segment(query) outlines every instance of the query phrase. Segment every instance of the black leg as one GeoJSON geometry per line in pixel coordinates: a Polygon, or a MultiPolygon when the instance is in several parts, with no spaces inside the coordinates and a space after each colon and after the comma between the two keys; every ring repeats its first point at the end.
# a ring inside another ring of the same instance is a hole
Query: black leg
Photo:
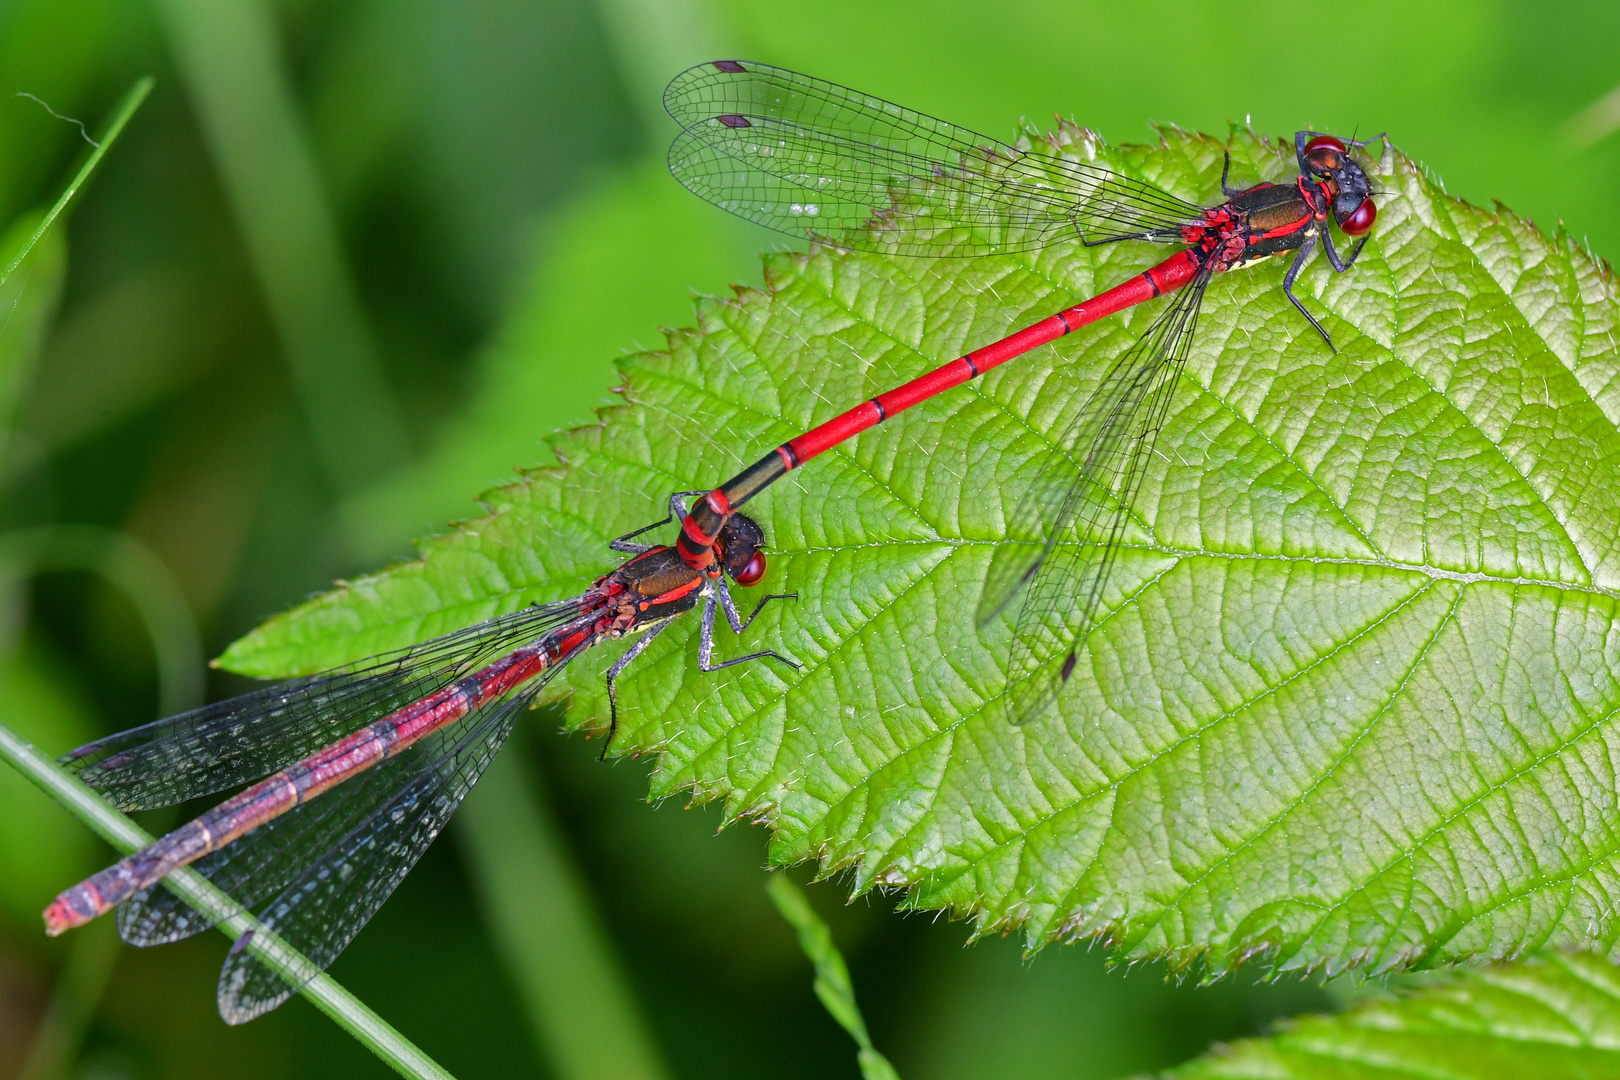
{"type": "Polygon", "coordinates": [[[769,594],[762,598],[742,625],[734,631],[739,635],[744,633],[761,612],[765,605],[772,600],[795,599],[800,598],[796,592],[789,594],[769,594]]]}
{"type": "Polygon", "coordinates": [[[1313,251],[1317,237],[1317,233],[1312,233],[1305,239],[1285,276],[1283,290],[1288,298],[1297,309],[1321,335],[1331,351],[1336,352],[1331,337],[1318,321],[1305,307],[1293,291],[1293,286],[1313,251]]]}
{"type": "Polygon", "coordinates": [[[671,624],[667,621],[655,625],[638,638],[635,642],[609,669],[605,677],[610,704],[610,726],[607,738],[602,749],[601,758],[604,759],[616,733],[617,723],[616,688],[615,681],[627,666],[644,651],[659,634],[671,624]]]}
{"type": "Polygon", "coordinates": [[[706,491],[681,491],[673,493],[670,497],[669,504],[671,515],[677,519],[684,519],[687,515],[688,509],[683,496],[696,496],[701,497],[710,493],[706,491]]]}
{"type": "Polygon", "coordinates": [[[632,542],[632,538],[647,532],[664,527],[671,521],[672,517],[667,517],[652,524],[625,534],[610,541],[608,545],[612,551],[628,554],[641,554],[660,545],[638,543],[632,542]]]}
{"type": "Polygon", "coordinates": [[[1224,196],[1230,198],[1242,193],[1246,189],[1229,187],[1228,182],[1230,163],[1230,150],[1225,151],[1221,184],[1221,188],[1224,196]]]}
{"type": "Polygon", "coordinates": [[[716,594],[720,604],[734,633],[740,636],[751,624],[768,602],[775,599],[797,599],[799,594],[770,594],[761,599],[746,621],[741,621],[735,607],[726,582],[722,580],[716,583],[716,594]]]}
{"type": "Polygon", "coordinates": [[[652,524],[622,535],[609,542],[610,549],[620,553],[633,554],[640,554],[663,545],[644,544],[631,542],[632,538],[667,525],[673,520],[683,520],[688,512],[682,495],[704,495],[708,492],[676,492],[671,495],[669,504],[670,512],[665,518],[652,524]]]}
{"type": "Polygon", "coordinates": [[[1307,165],[1305,157],[1305,145],[1310,139],[1321,133],[1310,131],[1298,131],[1296,135],[1296,155],[1300,174],[1309,176],[1314,174],[1307,165]]]}
{"type": "Polygon", "coordinates": [[[795,669],[801,667],[798,663],[771,650],[764,650],[717,663],[712,663],[714,621],[716,608],[724,605],[728,619],[736,633],[740,633],[750,625],[766,602],[772,599],[797,598],[796,594],[781,594],[764,597],[746,622],[739,620],[723,580],[707,599],[700,631],[699,656],[699,669],[704,672],[710,672],[755,660],[766,658],[775,659],[795,669]]]}
{"type": "Polygon", "coordinates": [[[1340,273],[1346,272],[1355,262],[1359,256],[1369,237],[1365,236],[1361,237],[1353,249],[1349,258],[1341,261],[1329,233],[1325,229],[1321,235],[1327,257],[1335,272],[1340,273]]]}

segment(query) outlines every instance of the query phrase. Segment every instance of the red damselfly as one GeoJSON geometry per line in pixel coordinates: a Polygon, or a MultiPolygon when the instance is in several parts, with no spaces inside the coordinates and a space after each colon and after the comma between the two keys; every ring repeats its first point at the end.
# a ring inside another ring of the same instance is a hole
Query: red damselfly
{"type": "MultiPolygon", "coordinates": [[[[1294,184],[1257,184],[1205,209],[1091,163],[1043,158],[853,91],[765,66],[726,61],[694,69],[673,81],[665,101],[683,126],[670,161],[687,186],[741,215],[814,240],[918,255],[981,254],[1049,245],[1074,228],[1086,244],[1135,239],[1182,244],[1185,250],[1112,290],[938,368],[790,440],[688,509],[677,495],[670,504],[682,524],[674,546],[635,544],[628,533],[611,546],[635,556],[576,599],[529,609],[343,669],[285,683],[92,743],[64,759],[82,778],[126,810],[164,806],[251,783],[243,793],[59,896],[45,914],[55,934],[119,906],[119,933],[136,945],[179,940],[209,925],[156,882],[176,867],[191,864],[321,968],[331,963],[413,865],[500,748],[518,715],[562,666],[601,640],[641,635],[607,672],[611,713],[616,716],[615,678],[674,618],[704,603],[698,660],[705,671],[763,658],[794,663],[769,650],[713,664],[712,629],[717,609],[740,635],[754,619],[738,617],[725,582],[754,585],[765,573],[761,529],[737,509],[789,470],[892,415],[1091,322],[1164,293],[1181,290],[1143,338],[1110,369],[1022,509],[1024,531],[1047,539],[1032,553],[1010,545],[997,552],[980,606],[981,620],[993,618],[1024,590],[1011,665],[1015,719],[1026,719],[1043,709],[1074,667],[1074,645],[1095,609],[1140,473],[1186,353],[1204,288],[1213,274],[1274,254],[1296,251],[1284,290],[1327,340],[1290,288],[1314,246],[1323,245],[1336,271],[1351,265],[1333,250],[1329,222],[1364,240],[1375,216],[1365,175],[1343,141],[1305,131],[1295,139],[1301,174],[1294,184]],[[1055,625],[1070,651],[1055,674],[1040,670],[1055,625]],[[1091,546],[1061,544],[1078,521],[1091,546]],[[887,229],[909,215],[911,229],[899,240],[887,229]],[[934,201],[907,206],[922,191],[934,201]]],[[[284,1001],[298,986],[258,959],[244,938],[232,951],[220,976],[220,1013],[239,1023],[284,1001]]]]}
{"type": "MultiPolygon", "coordinates": [[[[706,569],[696,572],[671,546],[636,543],[633,537],[689,516],[682,494],[673,495],[666,519],[612,541],[610,547],[633,556],[575,599],[533,607],[345,668],[297,679],[101,739],[65,755],[64,763],[122,810],[148,810],[252,784],[206,813],[59,895],[43,915],[53,936],[118,907],[118,929],[125,942],[145,946],[173,942],[205,930],[212,922],[158,883],[178,867],[191,865],[248,910],[262,909],[261,924],[323,969],[342,951],[425,851],[506,740],[517,717],[562,667],[597,643],[638,635],[606,673],[612,722],[616,722],[616,677],[675,619],[703,604],[698,665],[706,672],[765,658],[799,666],[769,649],[717,663],[712,660],[714,620],[719,610],[739,636],[776,594],[764,597],[746,620],[737,614],[726,581],[753,586],[766,575],[762,530],[748,516],[731,515],[712,543],[706,569]]],[[[249,949],[252,930],[234,945],[221,971],[217,1002],[224,1020],[239,1024],[277,1006],[300,987],[249,949]]]]}
{"type": "Polygon", "coordinates": [[[1092,625],[1152,448],[1189,350],[1206,287],[1215,274],[1293,251],[1282,291],[1331,349],[1332,338],[1292,289],[1318,247],[1336,272],[1346,272],[1361,252],[1377,215],[1367,174],[1351,152],[1366,144],[1306,130],[1294,136],[1299,173],[1292,181],[1231,188],[1229,153],[1220,178],[1224,203],[1195,205],[1090,160],[1028,151],[837,84],[754,62],[719,61],[692,68],[673,79],[665,93],[666,110],[683,128],[668,152],[671,171],[688,189],[725,210],[776,230],[832,246],[912,256],[972,256],[1040,249],[1070,238],[1090,246],[1133,240],[1181,245],[1182,250],[1122,284],[863,403],[781,446],[697,503],[677,544],[688,564],[699,570],[714,556],[706,545],[736,510],[774,481],[811,458],[900,412],[1105,316],[1179,289],[1137,343],[1111,366],[1074,422],[1030,473],[1030,487],[1006,532],[1035,542],[1002,544],[993,557],[977,612],[981,627],[995,620],[1021,593],[1008,666],[1010,716],[1018,724],[1049,707],[1074,670],[1078,645],[1092,625]],[[1330,226],[1358,239],[1348,258],[1340,258],[1330,226]]]}

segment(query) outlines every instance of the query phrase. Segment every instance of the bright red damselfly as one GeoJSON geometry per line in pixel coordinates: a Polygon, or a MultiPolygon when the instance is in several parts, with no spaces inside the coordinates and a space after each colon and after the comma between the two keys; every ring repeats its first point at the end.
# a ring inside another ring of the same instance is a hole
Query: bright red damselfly
{"type": "Polygon", "coordinates": [[[1294,136],[1299,175],[1290,182],[1229,188],[1230,155],[1222,174],[1223,204],[1198,206],[1088,160],[1025,150],[846,87],[764,64],[721,60],[689,69],[668,84],[665,107],[682,129],[669,150],[670,170],[692,192],[734,214],[790,235],[838,247],[909,256],[972,256],[1035,250],[1072,238],[1090,246],[1133,240],[1181,245],[1183,249],[1135,278],[892,389],[789,441],[696,503],[676,546],[694,569],[712,557],[704,545],[737,509],[787,472],[885,419],[1107,315],[1179,289],[1136,344],[1112,365],[1074,422],[1030,472],[1029,490],[1006,533],[1043,538],[1040,544],[1002,544],[991,563],[977,613],[983,627],[1021,596],[1008,664],[1009,712],[1014,724],[1035,718],[1053,702],[1075,668],[1077,646],[1092,625],[1150,454],[1190,348],[1203,296],[1213,275],[1292,251],[1282,291],[1331,349],[1331,337],[1292,290],[1318,246],[1338,273],[1354,264],[1377,217],[1371,184],[1350,150],[1366,144],[1306,130],[1294,136]],[[1332,225],[1359,241],[1343,259],[1332,241],[1332,225]]]}

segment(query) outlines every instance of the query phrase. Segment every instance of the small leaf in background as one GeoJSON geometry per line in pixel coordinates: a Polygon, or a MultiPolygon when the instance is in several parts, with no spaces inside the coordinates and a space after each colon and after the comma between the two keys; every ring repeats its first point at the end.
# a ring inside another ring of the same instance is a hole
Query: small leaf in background
{"type": "MultiPolygon", "coordinates": [[[[1136,507],[1138,517],[1065,697],[1040,721],[1013,730],[999,707],[1007,631],[975,634],[972,613],[993,547],[1008,540],[1004,522],[1027,481],[1018,468],[1068,423],[1099,376],[1156,314],[1151,304],[1098,324],[901,416],[826,455],[750,504],[773,553],[770,587],[801,599],[769,608],[742,643],[720,631],[719,655],[772,647],[804,662],[796,673],[757,664],[706,675],[697,669],[694,619],[670,629],[622,678],[618,753],[655,752],[654,796],[686,789],[773,829],[772,860],[849,869],[854,888],[907,887],[912,905],[974,917],[979,933],[1021,928],[1029,943],[1100,937],[1124,956],[1228,970],[1255,956],[1284,971],[1393,970],[1517,954],[1531,942],[1608,948],[1620,835],[1610,758],[1620,563],[1620,431],[1615,280],[1568,239],[1446,197],[1413,162],[1389,153],[1375,180],[1388,195],[1362,262],[1344,276],[1313,265],[1301,286],[1340,347],[1330,352],[1281,293],[1282,264],[1218,276],[1136,507]]],[[[716,484],[812,422],[1146,268],[1163,250],[1068,241],[1033,255],[934,261],[819,251],[768,259],[766,289],[699,303],[697,329],[672,333],[669,351],[625,361],[625,404],[556,442],[561,462],[487,496],[491,514],[422,544],[422,558],[358,580],[271,621],[230,648],[222,662],[239,672],[283,676],[328,667],[578,590],[613,564],[606,540],[662,516],[667,492],[716,484]]],[[[1067,125],[1036,152],[1098,158],[1193,201],[1216,199],[1227,146],[1242,182],[1293,175],[1293,144],[1236,132],[1230,143],[1170,130],[1158,146],[1112,148],[1067,125]]],[[[604,728],[607,649],[571,667],[572,726],[604,728]]]]}
{"type": "Polygon", "coordinates": [[[1620,1075],[1620,973],[1605,959],[1588,954],[1555,953],[1545,957],[1471,971],[1433,986],[1394,997],[1363,1000],[1340,1015],[1286,1021],[1273,1036],[1220,1047],[1206,1056],[1163,1075],[1165,1080],[1381,1080],[1396,1077],[1444,1077],[1448,1080],[1577,1080],[1620,1075]]]}
{"type": "Polygon", "coordinates": [[[854,991],[844,959],[834,944],[827,924],[814,912],[803,892],[784,875],[777,873],[769,876],[766,889],[782,917],[796,930],[801,947],[815,967],[814,991],[831,1016],[852,1036],[858,1047],[858,1059],[864,1080],[899,1080],[898,1075],[886,1058],[874,1048],[855,999],[854,991]]]}

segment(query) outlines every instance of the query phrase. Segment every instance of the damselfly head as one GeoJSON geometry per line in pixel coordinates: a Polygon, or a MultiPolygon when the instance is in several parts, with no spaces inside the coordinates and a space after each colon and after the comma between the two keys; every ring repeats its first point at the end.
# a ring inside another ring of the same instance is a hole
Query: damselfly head
{"type": "Polygon", "coordinates": [[[1333,214],[1340,228],[1346,235],[1359,236],[1369,231],[1376,220],[1377,210],[1371,198],[1371,184],[1365,172],[1342,140],[1330,135],[1316,135],[1304,144],[1303,157],[1306,168],[1318,179],[1327,181],[1333,193],[1333,214]]]}
{"type": "Polygon", "coordinates": [[[733,513],[723,524],[715,543],[726,571],[735,582],[744,587],[751,587],[763,579],[767,570],[767,562],[762,550],[764,539],[763,529],[750,518],[740,513],[733,513]]]}

